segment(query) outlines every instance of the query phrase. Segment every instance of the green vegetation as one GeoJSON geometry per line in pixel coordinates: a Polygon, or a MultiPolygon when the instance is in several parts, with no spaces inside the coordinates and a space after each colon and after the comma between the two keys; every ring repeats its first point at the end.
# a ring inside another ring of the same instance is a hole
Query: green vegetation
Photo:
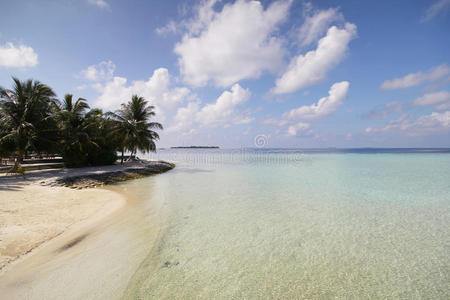
{"type": "Polygon", "coordinates": [[[122,104],[120,109],[114,113],[106,114],[114,120],[114,135],[120,137],[120,144],[119,148],[121,152],[121,162],[122,164],[125,150],[130,150],[132,156],[136,154],[137,150],[144,152],[155,151],[156,147],[154,141],[159,139],[158,133],[151,129],[163,129],[162,124],[155,122],[148,122],[149,119],[155,115],[154,106],[148,105],[148,102],[143,98],[133,94],[131,101],[125,104],[122,104]]]}
{"type": "Polygon", "coordinates": [[[79,98],[74,102],[72,94],[67,94],[61,102],[50,87],[37,81],[29,80],[23,82],[13,77],[14,84],[12,89],[0,88],[0,156],[16,156],[16,161],[13,170],[17,171],[25,156],[32,153],[60,154],[68,167],[111,164],[117,160],[117,151],[122,152],[122,163],[124,151],[130,151],[133,156],[139,150],[143,152],[156,150],[155,142],[160,136],[152,129],[163,129],[161,124],[148,121],[155,115],[154,108],[144,98],[134,95],[128,103],[123,104],[118,111],[105,113],[101,110],[96,108],[91,109],[85,99],[79,98]]]}

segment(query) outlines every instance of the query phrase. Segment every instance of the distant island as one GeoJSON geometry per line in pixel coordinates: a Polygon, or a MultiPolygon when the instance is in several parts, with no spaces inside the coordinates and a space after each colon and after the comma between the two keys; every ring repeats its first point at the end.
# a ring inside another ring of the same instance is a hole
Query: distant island
{"type": "Polygon", "coordinates": [[[219,149],[219,146],[174,146],[176,147],[171,147],[171,149],[219,149]]]}

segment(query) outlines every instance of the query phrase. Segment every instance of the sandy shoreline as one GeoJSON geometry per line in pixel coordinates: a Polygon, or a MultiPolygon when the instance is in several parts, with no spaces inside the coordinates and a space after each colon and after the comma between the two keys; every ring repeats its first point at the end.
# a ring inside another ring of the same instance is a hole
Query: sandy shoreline
{"type": "Polygon", "coordinates": [[[65,187],[48,185],[59,179],[78,176],[116,172],[140,165],[132,162],[123,165],[55,170],[29,172],[25,177],[0,175],[0,275],[9,270],[18,261],[56,237],[85,223],[101,222],[104,218],[122,208],[126,202],[125,197],[111,190],[96,188],[78,190],[65,187]]]}

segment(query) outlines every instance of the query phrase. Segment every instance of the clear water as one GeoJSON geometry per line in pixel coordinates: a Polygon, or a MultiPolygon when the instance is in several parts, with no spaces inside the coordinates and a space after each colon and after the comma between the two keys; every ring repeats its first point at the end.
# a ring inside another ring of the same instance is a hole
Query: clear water
{"type": "Polygon", "coordinates": [[[0,299],[331,299],[450,299],[450,149],[367,149],[328,150],[245,149],[241,150],[164,150],[150,157],[176,161],[177,167],[169,172],[108,187],[126,196],[129,202],[122,211],[87,232],[87,237],[71,248],[62,252],[56,242],[31,257],[6,277],[0,277],[0,299]]]}
{"type": "Polygon", "coordinates": [[[124,294],[125,298],[164,299],[222,299],[367,298],[442,299],[450,297],[450,155],[445,150],[407,153],[342,151],[338,153],[317,153],[313,151],[287,150],[166,150],[150,157],[177,161],[177,168],[168,173],[140,180],[140,188],[144,192],[147,184],[151,184],[153,192],[146,195],[151,202],[155,190],[163,203],[166,219],[158,240],[129,280],[124,294]]]}

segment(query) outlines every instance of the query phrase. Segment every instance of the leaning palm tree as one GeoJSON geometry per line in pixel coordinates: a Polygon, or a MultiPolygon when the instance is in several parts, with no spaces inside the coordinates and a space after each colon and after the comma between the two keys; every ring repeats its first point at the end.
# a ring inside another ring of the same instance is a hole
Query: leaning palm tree
{"type": "Polygon", "coordinates": [[[39,151],[48,146],[52,143],[49,136],[48,132],[55,129],[51,129],[51,106],[54,101],[55,94],[50,87],[37,81],[29,80],[23,82],[18,79],[13,77],[14,84],[12,89],[0,88],[0,125],[2,126],[4,134],[0,138],[0,147],[8,147],[11,152],[15,153],[17,158],[12,171],[16,171],[23,160],[24,155],[29,151],[39,151]]]}
{"type": "Polygon", "coordinates": [[[160,123],[154,122],[149,122],[151,117],[155,116],[154,106],[148,104],[148,102],[142,97],[135,95],[133,95],[131,100],[127,104],[122,104],[121,108],[114,113],[107,114],[115,121],[115,127],[114,131],[115,135],[119,137],[120,141],[121,160],[121,164],[123,163],[124,153],[127,149],[131,152],[131,156],[135,155],[138,149],[143,152],[154,151],[156,150],[155,140],[159,140],[159,134],[152,129],[163,129],[163,127],[160,123]]]}

